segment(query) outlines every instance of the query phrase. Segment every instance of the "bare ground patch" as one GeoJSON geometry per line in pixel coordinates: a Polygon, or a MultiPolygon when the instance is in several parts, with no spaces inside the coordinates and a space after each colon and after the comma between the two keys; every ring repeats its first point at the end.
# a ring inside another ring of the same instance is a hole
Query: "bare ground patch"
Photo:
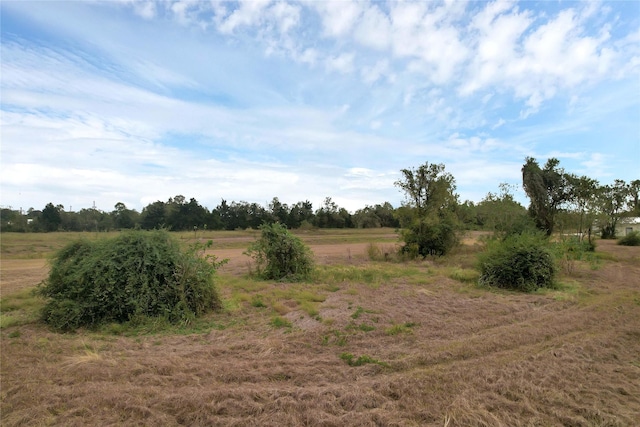
{"type": "MultiPolygon", "coordinates": [[[[597,248],[612,255],[595,270],[587,263],[578,264],[572,277],[562,279],[581,289],[579,294],[561,291],[529,295],[481,290],[435,273],[433,262],[411,265],[419,274],[370,284],[346,280],[329,288],[320,283],[305,286],[324,297],[313,317],[294,301],[283,297],[291,327],[273,327],[274,309],[244,303],[231,312],[214,315],[211,322],[222,326],[187,335],[163,334],[125,337],[87,332],[59,335],[35,323],[1,330],[1,425],[72,425],[366,426],[637,426],[640,420],[640,268],[637,262],[638,248],[623,248],[602,243],[597,248]],[[347,353],[375,362],[350,367],[341,356],[347,353]]],[[[320,264],[346,264],[366,268],[366,246],[332,244],[313,247],[320,264]]],[[[299,284],[268,283],[254,293],[284,295],[299,284]]],[[[244,273],[244,266],[234,254],[222,278],[244,273]]],[[[221,282],[222,292],[228,297],[232,291],[221,282]]]]}

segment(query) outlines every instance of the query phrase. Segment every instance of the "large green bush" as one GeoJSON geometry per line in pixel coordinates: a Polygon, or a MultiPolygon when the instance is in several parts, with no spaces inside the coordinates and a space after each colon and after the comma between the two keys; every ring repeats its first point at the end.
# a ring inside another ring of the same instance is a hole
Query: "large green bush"
{"type": "Polygon", "coordinates": [[[640,233],[636,231],[635,231],[626,235],[618,240],[618,244],[620,245],[631,246],[640,246],[640,233]]]}
{"type": "Polygon", "coordinates": [[[313,257],[309,248],[297,237],[288,231],[285,226],[278,223],[260,226],[261,234],[260,238],[251,245],[245,253],[255,259],[258,276],[268,280],[302,280],[308,278],[313,268],[313,257]]]}
{"type": "Polygon", "coordinates": [[[197,316],[221,306],[220,300],[212,278],[219,264],[214,257],[203,257],[198,247],[183,251],[176,240],[166,230],[155,231],[134,231],[123,233],[113,238],[95,241],[82,240],[70,244],[59,251],[53,260],[49,277],[40,287],[39,292],[49,299],[42,312],[42,320],[60,330],[69,330],[85,326],[89,327],[112,322],[124,322],[143,317],[163,317],[170,321],[188,321],[197,316]]]}
{"type": "Polygon", "coordinates": [[[556,268],[553,256],[547,246],[546,240],[541,235],[522,234],[510,236],[503,240],[494,240],[489,242],[486,251],[479,254],[478,258],[481,275],[479,284],[528,292],[541,288],[550,288],[554,286],[554,279],[556,268]]]}
{"type": "Polygon", "coordinates": [[[405,244],[400,250],[403,254],[408,254],[411,258],[432,256],[443,256],[450,252],[455,246],[459,244],[459,238],[456,224],[452,221],[445,219],[435,218],[418,218],[408,227],[401,231],[401,237],[405,244]]]}

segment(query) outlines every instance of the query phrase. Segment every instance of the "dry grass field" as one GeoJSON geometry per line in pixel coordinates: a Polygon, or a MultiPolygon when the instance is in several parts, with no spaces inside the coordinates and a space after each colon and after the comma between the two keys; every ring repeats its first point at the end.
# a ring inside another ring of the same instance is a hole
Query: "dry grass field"
{"type": "Polygon", "coordinates": [[[37,235],[2,235],[2,261],[0,267],[1,314],[0,425],[5,426],[83,425],[126,426],[561,426],[640,426],[640,249],[599,240],[595,259],[564,263],[558,290],[527,294],[477,288],[474,261],[480,246],[471,235],[460,250],[446,258],[407,263],[369,261],[372,241],[385,252],[397,242],[393,230],[300,232],[315,253],[318,268],[312,283],[299,284],[256,281],[248,277],[249,259],[241,253],[256,234],[249,232],[182,234],[181,239],[214,239],[213,253],[231,261],[219,271],[218,282],[226,309],[190,325],[172,326],[148,324],[139,327],[108,325],[99,330],[58,335],[35,321],[41,301],[29,292],[48,273],[46,257],[71,237],[63,234],[37,235]]]}

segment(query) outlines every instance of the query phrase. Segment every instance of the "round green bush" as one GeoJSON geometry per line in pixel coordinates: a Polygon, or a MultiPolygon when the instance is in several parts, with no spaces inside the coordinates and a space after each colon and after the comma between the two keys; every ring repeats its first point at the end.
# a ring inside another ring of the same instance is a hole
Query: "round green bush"
{"type": "Polygon", "coordinates": [[[313,257],[311,251],[299,238],[294,235],[283,225],[279,223],[261,225],[261,237],[252,244],[245,253],[255,259],[258,275],[264,279],[271,280],[303,280],[308,278],[313,269],[313,257]]]}
{"type": "Polygon", "coordinates": [[[618,240],[618,244],[620,245],[631,246],[640,246],[640,232],[635,231],[626,235],[618,240]]]}
{"type": "Polygon", "coordinates": [[[143,317],[163,317],[172,322],[188,320],[221,306],[221,302],[213,281],[214,272],[219,265],[213,257],[201,257],[197,247],[182,251],[177,241],[166,231],[134,231],[123,233],[113,238],[94,241],[83,240],[72,243],[60,250],[52,261],[50,274],[38,290],[48,301],[42,311],[42,320],[59,330],[68,330],[114,322],[120,323],[143,317]]]}
{"type": "Polygon", "coordinates": [[[481,285],[491,286],[527,292],[531,292],[541,288],[554,288],[554,278],[556,270],[554,259],[543,238],[539,236],[523,234],[511,236],[502,241],[493,241],[488,244],[487,250],[479,255],[479,263],[481,274],[479,281],[481,285]]]}

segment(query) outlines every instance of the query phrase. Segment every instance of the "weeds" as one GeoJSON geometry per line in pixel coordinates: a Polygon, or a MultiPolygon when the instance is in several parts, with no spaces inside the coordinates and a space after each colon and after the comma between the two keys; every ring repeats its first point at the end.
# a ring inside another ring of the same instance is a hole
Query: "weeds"
{"type": "Polygon", "coordinates": [[[362,366],[366,364],[377,364],[384,367],[389,367],[390,365],[388,363],[380,361],[367,355],[362,355],[356,358],[353,354],[349,353],[342,353],[339,357],[343,360],[350,366],[355,367],[362,366]]]}
{"type": "Polygon", "coordinates": [[[270,325],[276,328],[288,328],[288,329],[292,328],[292,323],[288,320],[287,319],[280,316],[274,316],[271,320],[270,325]]]}
{"type": "Polygon", "coordinates": [[[386,329],[385,330],[385,334],[388,335],[393,336],[404,333],[413,333],[412,328],[416,326],[416,324],[412,322],[406,322],[402,324],[396,324],[386,329]]]}
{"type": "Polygon", "coordinates": [[[0,329],[32,323],[37,321],[39,316],[40,311],[45,304],[45,300],[39,296],[31,289],[27,289],[8,295],[0,300],[0,329]]]}

